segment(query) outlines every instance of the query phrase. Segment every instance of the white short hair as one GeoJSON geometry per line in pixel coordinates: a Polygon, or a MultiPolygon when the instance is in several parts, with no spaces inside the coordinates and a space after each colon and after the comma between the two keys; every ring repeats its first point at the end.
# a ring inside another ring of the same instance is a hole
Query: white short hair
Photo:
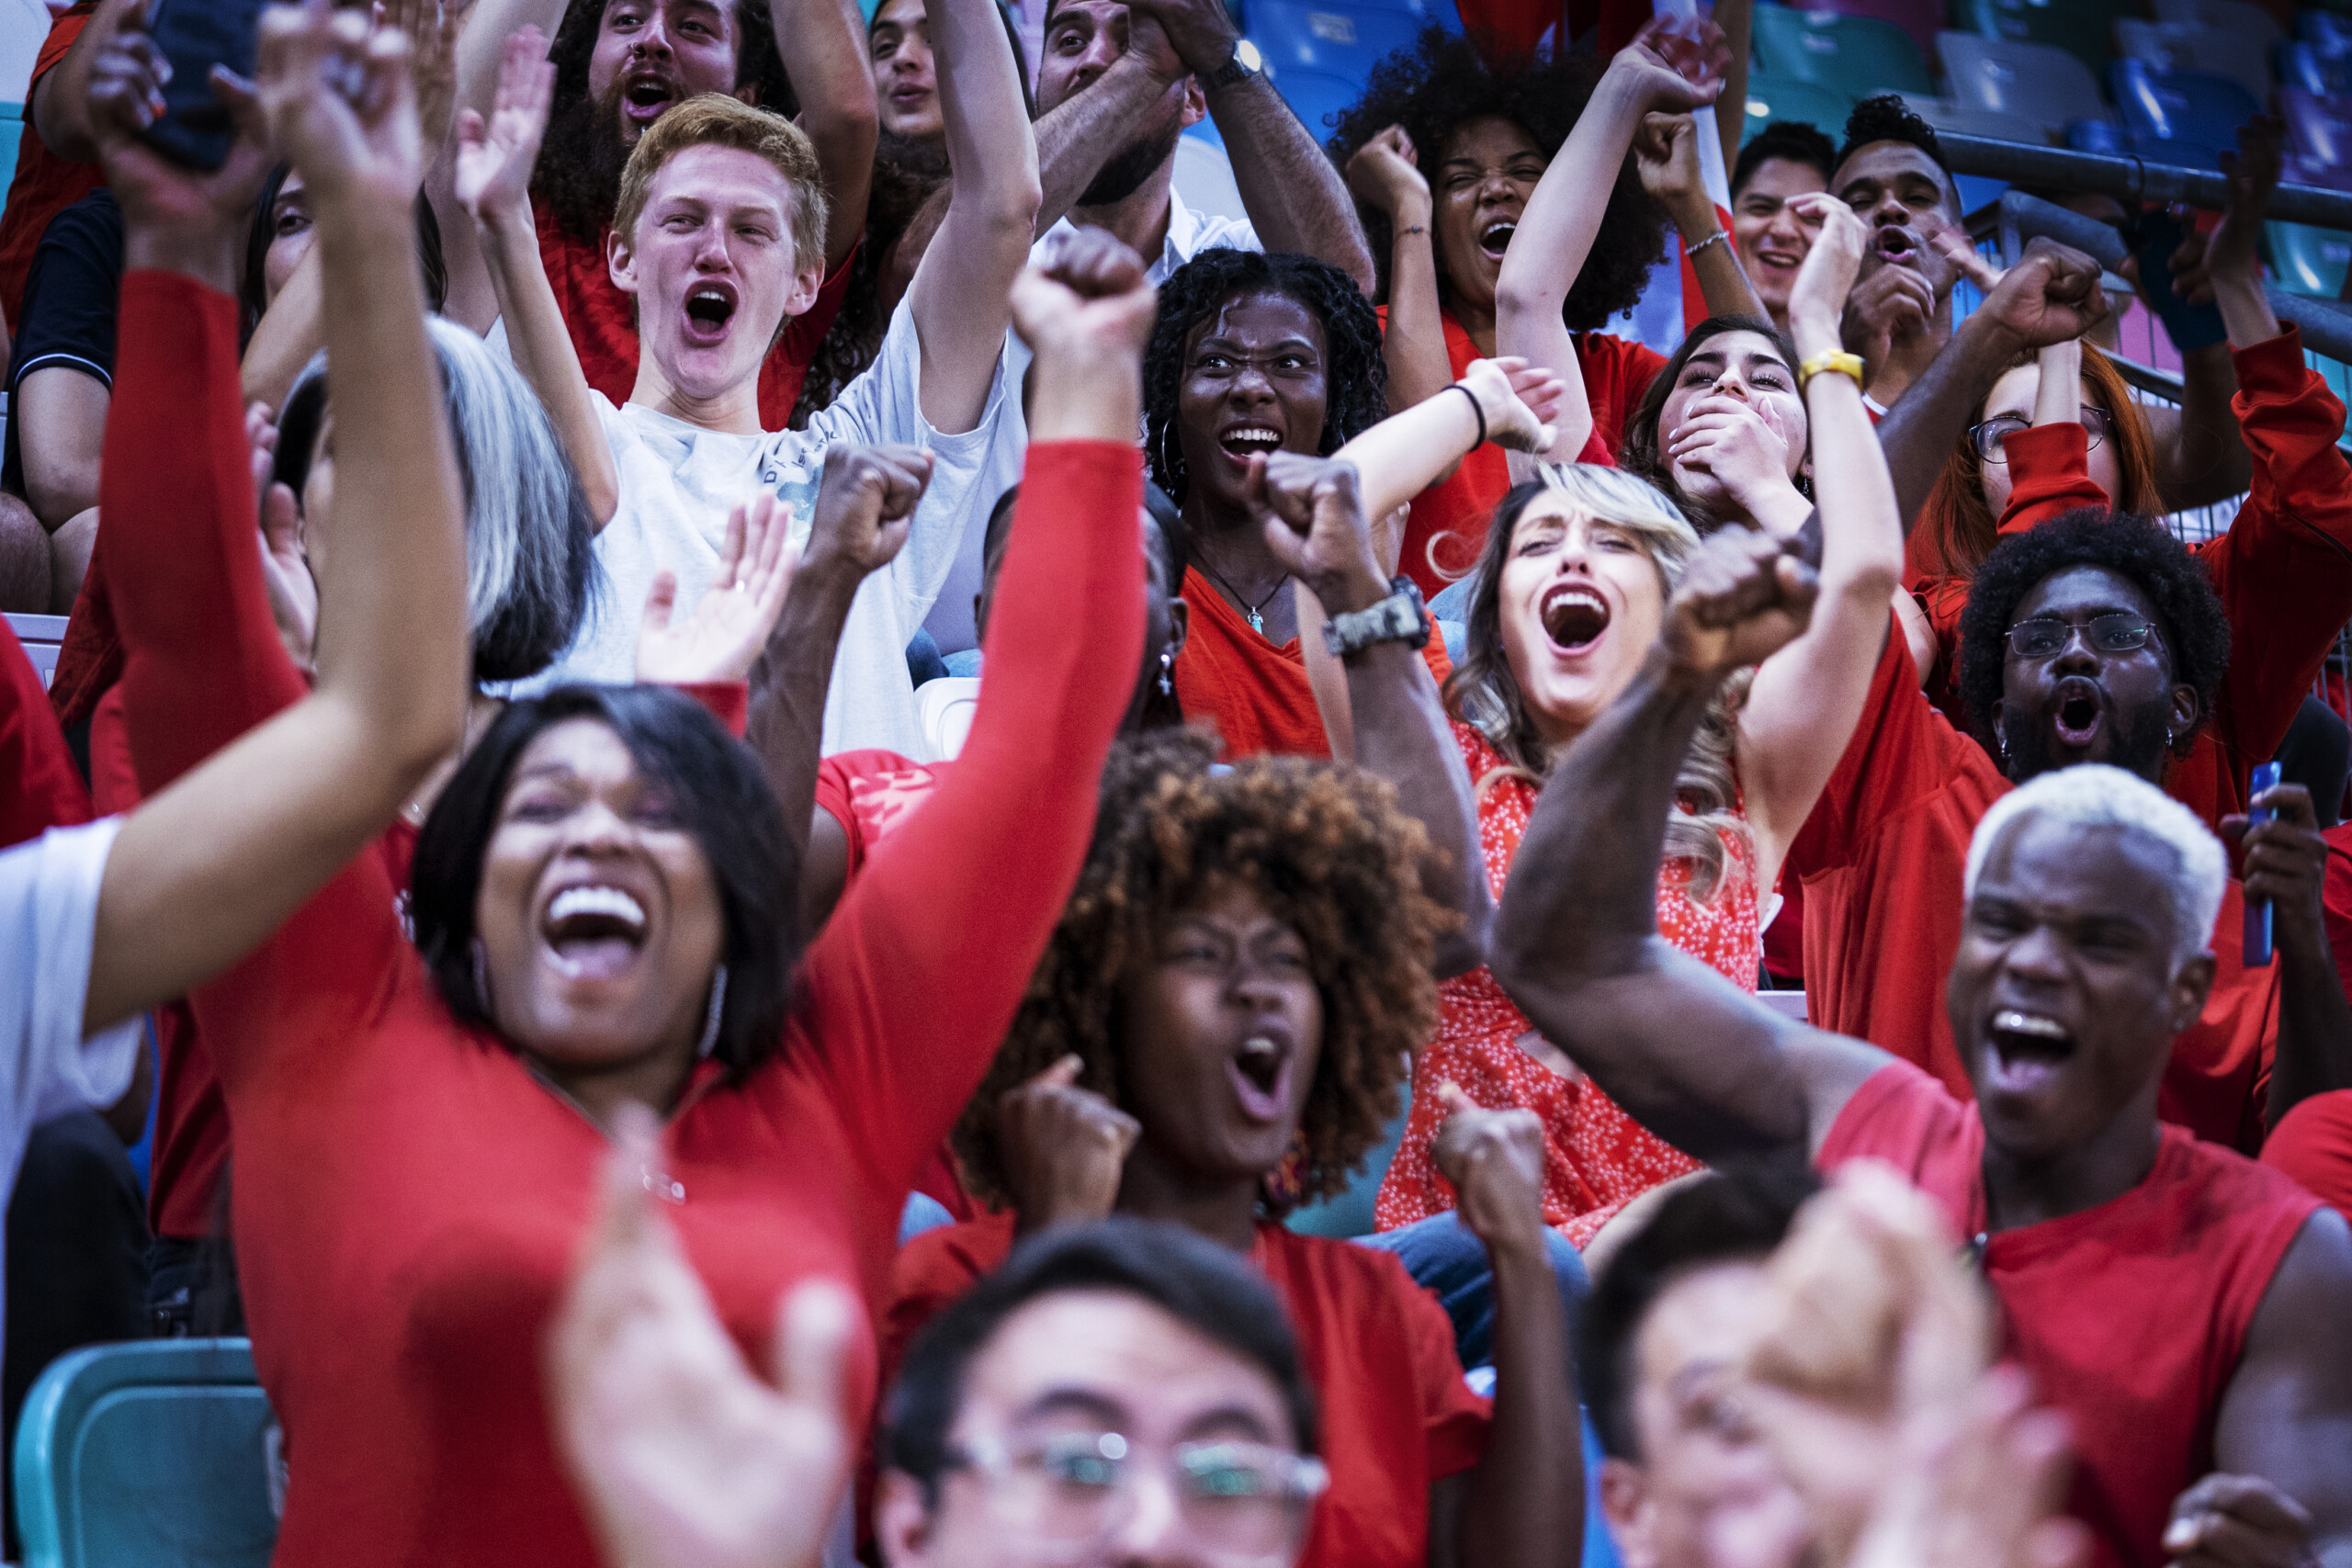
{"type": "Polygon", "coordinates": [[[1979,821],[1971,841],[1965,874],[1964,898],[1973,899],[1983,867],[2002,834],[2019,818],[2038,811],[2072,829],[2118,828],[2135,831],[2165,846],[2175,856],[2177,872],[2168,881],[2176,923],[2175,963],[2207,952],[2226,887],[2227,862],[2222,843],[2192,811],[2142,778],[2112,765],[2085,763],[2048,771],[1997,800],[1979,821]]]}

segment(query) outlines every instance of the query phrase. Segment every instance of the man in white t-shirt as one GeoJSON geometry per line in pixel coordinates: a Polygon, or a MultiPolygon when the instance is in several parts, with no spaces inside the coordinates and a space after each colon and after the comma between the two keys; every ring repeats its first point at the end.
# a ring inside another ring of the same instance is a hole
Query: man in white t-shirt
{"type": "Polygon", "coordinates": [[[640,362],[628,402],[616,407],[587,387],[540,263],[526,186],[546,117],[551,73],[535,29],[510,39],[492,117],[462,123],[458,188],[481,238],[518,367],[543,398],[578,467],[599,529],[599,592],[578,642],[534,685],[632,679],[637,627],[656,570],[676,573],[680,608],[689,611],[715,573],[729,510],[764,489],[793,503],[804,533],[828,446],[839,441],[922,446],[935,458],[931,485],[898,559],[862,586],[842,637],[824,722],[825,750],[883,746],[922,754],[903,649],[939,592],[971,508],[980,516],[1021,461],[1017,422],[1004,422],[1000,368],[1012,280],[1024,263],[1039,196],[1035,157],[1015,62],[989,0],[934,0],[932,26],[956,175],[938,243],[900,304],[876,362],[803,432],[763,432],[756,401],[760,365],[786,321],[812,305],[824,273],[826,203],[813,150],[791,122],[714,94],[671,107],[641,135],[625,173],[607,260],[615,284],[637,299],[640,362]]]}

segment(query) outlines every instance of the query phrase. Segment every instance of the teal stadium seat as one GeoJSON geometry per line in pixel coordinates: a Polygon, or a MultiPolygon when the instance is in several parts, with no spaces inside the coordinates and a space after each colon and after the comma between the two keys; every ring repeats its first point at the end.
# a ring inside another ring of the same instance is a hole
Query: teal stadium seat
{"type": "Polygon", "coordinates": [[[24,1568],[266,1568],[278,1530],[270,1485],[277,1430],[245,1339],[189,1339],[105,1345],[75,1351],[52,1363],[35,1383],[23,1410],[14,1453],[14,1475],[24,1568]]]}
{"type": "Polygon", "coordinates": [[[2109,114],[2094,74],[2077,57],[2052,45],[1948,30],[1938,35],[1938,53],[1954,101],[1964,107],[2020,117],[2039,127],[2046,140],[2058,141],[2071,121],[2108,119],[2109,114]]]}
{"type": "Polygon", "coordinates": [[[4,194],[16,168],[24,126],[24,106],[20,103],[0,103],[0,192],[4,194]]]}
{"type": "Polygon", "coordinates": [[[2064,50],[2088,67],[2095,79],[2103,76],[2111,59],[2112,23],[2120,16],[2139,15],[2139,8],[2111,0],[1954,0],[1954,21],[1982,37],[2044,44],[2064,50]]]}
{"type": "Polygon", "coordinates": [[[1752,72],[1748,81],[1742,141],[1754,137],[1769,121],[1792,120],[1813,123],[1836,141],[1842,137],[1844,126],[1857,100],[1834,88],[1807,82],[1771,76],[1761,72],[1752,72]]]}
{"type": "Polygon", "coordinates": [[[2336,231],[2273,220],[2264,226],[2279,286],[2292,293],[2324,299],[2337,299],[2348,267],[2352,267],[2352,236],[2336,231]]]}
{"type": "Polygon", "coordinates": [[[1908,33],[1892,22],[1822,10],[1802,10],[1765,2],[1755,6],[1751,16],[1756,69],[1773,77],[1827,86],[1857,98],[1883,91],[1928,94],[1933,88],[1926,64],[1908,33]]]}
{"type": "Polygon", "coordinates": [[[1944,10],[1942,0],[1809,0],[1796,8],[1820,12],[1834,12],[1843,16],[1875,18],[1900,27],[1911,39],[1923,61],[1933,52],[1935,32],[1943,25],[1944,10]]]}

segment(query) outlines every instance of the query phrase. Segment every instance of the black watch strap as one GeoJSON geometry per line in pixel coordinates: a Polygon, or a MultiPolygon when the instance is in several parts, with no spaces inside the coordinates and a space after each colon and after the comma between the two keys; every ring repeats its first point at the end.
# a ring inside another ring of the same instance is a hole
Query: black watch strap
{"type": "Polygon", "coordinates": [[[1431,626],[1419,588],[1409,577],[1399,576],[1390,580],[1391,594],[1363,610],[1329,616],[1322,630],[1327,649],[1334,657],[1344,658],[1379,642],[1402,641],[1418,649],[1427,646],[1431,626]]]}
{"type": "Polygon", "coordinates": [[[1200,85],[1204,94],[1228,87],[1258,74],[1257,69],[1245,58],[1242,47],[1238,40],[1235,51],[1223,65],[1199,78],[1200,85]]]}

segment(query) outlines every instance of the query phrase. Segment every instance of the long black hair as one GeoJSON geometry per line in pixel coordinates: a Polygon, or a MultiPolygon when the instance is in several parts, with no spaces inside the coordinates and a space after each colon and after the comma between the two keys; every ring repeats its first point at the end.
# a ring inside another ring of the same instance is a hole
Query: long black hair
{"type": "MultiPolygon", "coordinates": [[[[241,343],[249,341],[267,308],[266,255],[275,237],[274,207],[291,172],[291,164],[280,164],[266,180],[252,216],[239,291],[241,310],[241,343]]],[[[420,191],[413,205],[419,261],[422,269],[428,310],[437,313],[445,306],[448,276],[443,254],[439,223],[426,197],[420,191]]]]}
{"type": "Polygon", "coordinates": [[[1236,295],[1264,291],[1295,299],[1322,323],[1328,345],[1326,416],[1318,452],[1326,455],[1386,416],[1385,369],[1379,321],[1349,274],[1310,256],[1289,253],[1265,253],[1218,247],[1203,251],[1171,275],[1159,291],[1158,314],[1143,366],[1146,451],[1153,479],[1180,506],[1187,494],[1187,475],[1175,432],[1187,344],[1193,332],[1236,295]]]}
{"type": "Polygon", "coordinates": [[[705,856],[720,896],[728,982],[713,1057],[737,1080],[781,1048],[803,936],[795,895],[799,873],[776,798],[752,756],[700,704],[663,687],[571,685],[509,705],[448,783],[422,828],[413,861],[410,903],[415,942],[444,1000],[461,1024],[494,1032],[497,1026],[476,962],[476,909],[486,854],[514,770],[531,742],[553,726],[582,717],[604,724],[621,740],[638,766],[663,784],[705,856]]]}

